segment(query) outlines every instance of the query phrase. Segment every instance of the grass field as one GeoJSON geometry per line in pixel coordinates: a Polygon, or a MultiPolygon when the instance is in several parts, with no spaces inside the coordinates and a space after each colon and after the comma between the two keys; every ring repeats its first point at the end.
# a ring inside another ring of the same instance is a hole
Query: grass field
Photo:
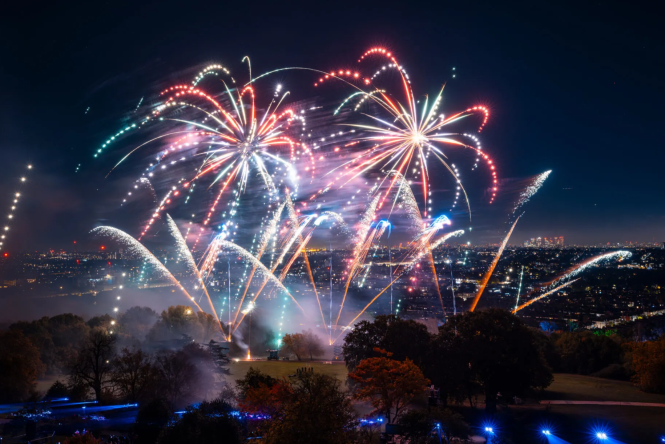
{"type": "Polygon", "coordinates": [[[346,367],[343,362],[334,362],[331,364],[325,364],[319,360],[314,362],[306,361],[299,362],[295,361],[272,361],[262,360],[260,361],[245,361],[231,362],[229,367],[230,373],[230,378],[234,381],[243,377],[251,366],[275,378],[283,378],[296,373],[296,369],[302,367],[313,367],[315,372],[335,377],[344,383],[348,373],[346,367]]]}
{"type": "MultiPolygon", "coordinates": [[[[650,394],[641,391],[630,382],[618,381],[571,374],[555,374],[553,384],[544,391],[543,399],[558,400],[579,400],[640,402],[665,403],[665,395],[650,394]]],[[[665,408],[663,412],[665,415],[665,408]]]]}

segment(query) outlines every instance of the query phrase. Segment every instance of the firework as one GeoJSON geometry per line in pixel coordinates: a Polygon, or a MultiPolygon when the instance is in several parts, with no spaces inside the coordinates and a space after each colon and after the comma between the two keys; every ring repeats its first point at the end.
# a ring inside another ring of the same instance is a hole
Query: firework
{"type": "MultiPolygon", "coordinates": [[[[379,117],[368,115],[373,124],[351,124],[365,135],[359,136],[357,140],[369,143],[371,148],[327,174],[341,172],[322,192],[339,182],[341,187],[368,170],[396,171],[422,183],[423,213],[426,217],[432,212],[429,185],[429,158],[433,155],[454,177],[457,185],[456,199],[462,192],[470,205],[457,168],[447,162],[442,146],[469,148],[477,154],[476,163],[482,158],[488,163],[492,177],[492,202],[496,195],[498,184],[495,166],[490,158],[481,150],[476,137],[468,134],[447,131],[448,126],[474,114],[484,115],[478,131],[482,130],[488,119],[489,111],[484,106],[476,106],[448,117],[437,112],[442,99],[443,87],[432,103],[427,96],[421,109],[414,96],[408,75],[392,53],[383,48],[372,48],[360,58],[359,63],[377,56],[389,62],[370,77],[351,70],[336,70],[320,78],[316,86],[331,78],[342,79],[347,83],[356,81],[362,86],[354,86],[358,91],[343,101],[342,106],[357,99],[375,103],[387,115],[379,117]],[[375,79],[386,69],[395,69],[399,73],[403,89],[404,103],[383,90],[366,91],[361,89],[375,83],[375,79]]],[[[397,178],[393,177],[379,204],[381,209],[397,178]]]]}
{"type": "Polygon", "coordinates": [[[622,260],[626,259],[632,256],[632,252],[625,250],[618,250],[620,251],[611,252],[598,255],[587,259],[581,263],[570,268],[564,273],[543,285],[546,286],[554,286],[567,279],[573,278],[587,269],[602,262],[615,259],[622,260]]]}
{"type": "Polygon", "coordinates": [[[474,311],[482,295],[501,256],[519,219],[519,216],[513,224],[507,234],[499,248],[496,255],[489,268],[482,280],[477,293],[472,303],[470,310],[472,312],[474,311]]]}
{"type": "MultiPolygon", "coordinates": [[[[7,217],[8,223],[2,227],[2,231],[0,235],[0,250],[2,250],[6,241],[10,228],[10,223],[13,222],[15,212],[18,206],[19,201],[21,197],[21,185],[27,181],[27,176],[22,176],[19,180],[19,184],[18,191],[13,192],[11,200],[12,200],[7,217]]],[[[30,170],[32,169],[32,165],[27,165],[27,169],[30,170]]]]}
{"type": "Polygon", "coordinates": [[[552,289],[537,297],[526,302],[521,305],[517,306],[512,312],[514,314],[530,305],[535,302],[544,298],[570,285],[579,280],[579,278],[567,282],[556,287],[556,288],[552,289]]]}
{"type": "Polygon", "coordinates": [[[190,251],[187,247],[185,239],[182,236],[176,224],[168,214],[166,215],[168,230],[176,242],[176,249],[178,253],[178,259],[182,258],[185,262],[190,273],[195,275],[203,292],[206,296],[212,312],[219,325],[222,332],[225,332],[219,319],[211,298],[206,287],[204,280],[201,275],[193,257],[190,251]]]}
{"type": "MultiPolygon", "coordinates": [[[[146,116],[124,128],[105,142],[95,155],[96,156],[127,134],[150,127],[164,128],[164,131],[133,149],[116,164],[115,169],[137,150],[168,138],[179,137],[159,151],[154,162],[149,165],[141,177],[150,178],[180,164],[195,163],[195,173],[172,182],[141,231],[141,236],[145,235],[166,209],[180,199],[189,200],[198,182],[207,179],[207,189],[215,190],[216,197],[200,222],[203,227],[213,224],[216,219],[221,219],[228,232],[232,231],[232,218],[238,211],[240,197],[244,194],[252,177],[256,174],[267,193],[266,198],[271,202],[275,200],[284,181],[290,182],[292,189],[297,190],[299,177],[293,162],[304,156],[309,158],[310,163],[305,169],[315,175],[316,166],[312,153],[308,146],[289,135],[292,124],[299,122],[304,129],[305,124],[303,116],[292,109],[281,109],[288,92],[276,94],[263,109],[258,106],[257,91],[249,69],[249,82],[244,86],[237,86],[228,69],[216,64],[203,69],[192,83],[175,85],[162,91],[159,104],[146,116]],[[220,94],[209,92],[200,85],[206,76],[221,76],[224,89],[220,94]]],[[[195,244],[201,236],[199,232],[195,244]]]]}
{"type": "Polygon", "coordinates": [[[570,268],[560,275],[541,286],[548,291],[543,294],[521,305],[517,306],[513,311],[514,313],[543,298],[579,280],[578,278],[561,283],[578,275],[590,267],[606,261],[615,259],[622,260],[626,259],[632,256],[632,252],[625,250],[618,251],[598,255],[587,259],[581,263],[570,268]]]}
{"type": "Polygon", "coordinates": [[[514,215],[517,211],[520,208],[528,202],[538,191],[542,186],[550,174],[552,170],[549,170],[536,176],[531,180],[529,185],[520,193],[518,200],[513,209],[511,213],[514,215]]]}
{"type": "Polygon", "coordinates": [[[434,250],[445,243],[446,241],[452,237],[457,237],[461,236],[466,232],[463,230],[458,230],[451,232],[444,235],[435,241],[430,245],[430,250],[434,250]]]}
{"type": "Polygon", "coordinates": [[[143,259],[152,266],[158,277],[162,278],[166,278],[174,285],[178,287],[199,310],[202,310],[191,295],[188,293],[184,287],[162,263],[144,246],[138,241],[123,231],[113,227],[107,226],[103,226],[95,228],[90,232],[94,234],[110,238],[122,245],[130,256],[138,257],[143,259]]]}
{"type": "Polygon", "coordinates": [[[287,294],[304,314],[304,310],[297,301],[286,288],[279,279],[276,278],[272,272],[259,261],[249,252],[236,244],[225,240],[219,240],[220,247],[220,251],[226,250],[238,254],[242,260],[244,260],[256,266],[257,273],[260,277],[264,277],[282,291],[287,294]]]}

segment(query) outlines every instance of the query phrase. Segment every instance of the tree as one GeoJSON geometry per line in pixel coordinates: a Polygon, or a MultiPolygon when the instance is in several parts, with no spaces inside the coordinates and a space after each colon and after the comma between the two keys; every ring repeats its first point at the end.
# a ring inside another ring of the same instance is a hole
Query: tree
{"type": "Polygon", "coordinates": [[[163,399],[159,398],[152,400],[145,404],[140,406],[137,415],[136,420],[133,426],[133,430],[136,434],[138,444],[154,444],[161,432],[167,425],[172,416],[172,410],[168,402],[163,399]]]}
{"type": "Polygon", "coordinates": [[[141,350],[130,350],[125,347],[117,357],[113,360],[113,381],[123,399],[133,403],[146,400],[154,397],[159,375],[158,371],[154,365],[150,356],[141,350]]]}
{"type": "Polygon", "coordinates": [[[159,372],[160,382],[160,391],[169,402],[175,407],[186,405],[190,399],[195,400],[197,396],[196,387],[196,383],[200,373],[183,350],[176,351],[164,351],[157,356],[156,361],[156,366],[159,372]]]}
{"type": "Polygon", "coordinates": [[[385,353],[388,357],[369,358],[361,361],[354,372],[349,373],[349,377],[358,384],[354,397],[359,400],[365,400],[370,402],[377,412],[385,416],[390,424],[397,419],[404,408],[417,396],[425,392],[430,381],[425,378],[422,372],[411,360],[397,361],[390,358],[391,353],[385,353]]]}
{"type": "Polygon", "coordinates": [[[279,414],[283,411],[285,405],[289,400],[292,393],[292,386],[285,381],[277,381],[270,385],[260,382],[255,386],[248,387],[244,392],[243,396],[240,400],[239,405],[241,410],[252,414],[261,415],[265,415],[272,418],[277,418],[279,414]]]}
{"type": "Polygon", "coordinates": [[[254,369],[251,365],[244,378],[238,379],[236,383],[240,391],[241,398],[244,398],[248,390],[253,388],[257,388],[263,385],[269,387],[271,387],[280,381],[262,372],[258,369],[254,369]]]}
{"type": "Polygon", "coordinates": [[[48,390],[45,396],[46,399],[69,398],[69,389],[66,384],[57,379],[51,386],[48,390]]]}
{"type": "Polygon", "coordinates": [[[665,336],[661,336],[658,340],[654,341],[638,342],[633,342],[625,345],[630,353],[630,364],[634,373],[633,380],[643,391],[655,393],[665,393],[665,336]]]}
{"type": "Polygon", "coordinates": [[[293,334],[286,334],[282,339],[282,348],[285,353],[295,355],[298,361],[301,361],[303,356],[305,356],[308,352],[304,335],[301,333],[295,333],[293,334]]]}
{"type": "Polygon", "coordinates": [[[70,360],[74,358],[76,351],[90,330],[82,317],[67,313],[51,317],[46,317],[30,322],[23,321],[15,323],[10,326],[10,330],[20,330],[40,351],[40,358],[47,367],[48,372],[56,373],[67,366],[70,360]]]}
{"type": "Polygon", "coordinates": [[[497,397],[499,391],[507,400],[514,396],[522,396],[531,390],[547,387],[552,381],[551,371],[537,345],[537,340],[530,329],[518,318],[505,310],[497,309],[461,313],[439,328],[439,340],[451,344],[452,349],[464,353],[464,359],[468,361],[470,372],[469,377],[476,380],[485,394],[486,411],[492,412],[496,411],[497,397]]]}
{"type": "Polygon", "coordinates": [[[373,322],[364,320],[357,323],[352,330],[346,335],[342,349],[342,353],[347,367],[352,372],[361,361],[368,358],[377,356],[375,349],[382,347],[384,339],[387,333],[389,322],[396,318],[393,316],[377,316],[373,322]]]}
{"type": "Polygon", "coordinates": [[[119,330],[128,335],[140,341],[144,340],[146,336],[160,316],[152,309],[148,307],[143,307],[135,306],[126,311],[119,316],[118,321],[119,330]]]}
{"type": "Polygon", "coordinates": [[[83,432],[76,431],[73,436],[67,438],[63,440],[63,444],[100,444],[103,442],[94,436],[90,431],[83,430],[83,432]]]}
{"type": "Polygon", "coordinates": [[[302,331],[304,349],[306,354],[310,355],[310,360],[325,354],[324,346],[322,340],[315,334],[309,329],[302,331]]]}
{"type": "Polygon", "coordinates": [[[162,312],[160,317],[150,330],[147,335],[146,339],[153,341],[167,341],[175,339],[180,339],[185,335],[190,337],[199,342],[207,342],[212,339],[217,340],[223,340],[224,336],[220,326],[212,315],[202,312],[195,313],[189,306],[177,305],[179,306],[171,306],[166,310],[162,312]]]}
{"type": "Polygon", "coordinates": [[[115,336],[101,329],[95,329],[90,332],[78,352],[77,357],[70,363],[69,370],[70,383],[73,385],[83,383],[93,390],[97,401],[103,401],[103,390],[108,387],[112,380],[113,361],[115,353],[115,344],[116,340],[115,336]]]}
{"type": "Polygon", "coordinates": [[[374,350],[378,348],[393,353],[393,359],[402,360],[409,358],[417,365],[422,367],[426,365],[430,353],[431,341],[431,336],[428,332],[426,326],[412,320],[404,320],[394,316],[377,316],[373,322],[365,321],[359,322],[345,338],[342,350],[347,367],[352,372],[361,360],[378,356],[374,350]]]}
{"type": "Polygon", "coordinates": [[[617,339],[604,336],[595,335],[591,332],[585,331],[583,332],[566,332],[559,335],[553,336],[554,343],[560,357],[559,366],[557,370],[568,373],[587,374],[591,374],[599,371],[613,364],[621,364],[623,361],[623,353],[621,345],[617,339]]]}
{"type": "Polygon", "coordinates": [[[401,427],[401,438],[400,443],[405,444],[431,444],[440,443],[438,435],[439,431],[445,438],[444,442],[450,442],[452,438],[468,439],[470,428],[461,415],[448,409],[440,409],[436,408],[428,410],[410,410],[403,413],[400,417],[398,422],[401,427]]]}
{"type": "Polygon", "coordinates": [[[233,407],[220,399],[212,401],[204,401],[195,408],[190,406],[180,418],[170,423],[164,430],[156,443],[161,444],[178,444],[185,443],[216,444],[221,443],[228,444],[241,443],[245,442],[246,434],[244,426],[238,418],[232,414],[233,407]]]}
{"type": "Polygon", "coordinates": [[[357,416],[349,398],[345,392],[341,390],[340,383],[337,379],[329,376],[313,373],[309,373],[300,376],[291,382],[284,382],[288,387],[281,395],[281,404],[279,410],[273,414],[267,424],[264,436],[265,444],[346,444],[354,441],[358,423],[357,416]]]}
{"type": "Polygon", "coordinates": [[[96,328],[100,328],[108,330],[112,327],[112,322],[115,320],[109,315],[104,313],[104,315],[92,317],[87,321],[86,325],[93,329],[96,328]]]}
{"type": "Polygon", "coordinates": [[[12,330],[0,333],[0,402],[17,402],[26,400],[35,387],[37,377],[45,372],[45,367],[41,361],[39,351],[20,331],[12,330]]]}
{"type": "Polygon", "coordinates": [[[481,388],[469,364],[472,359],[472,351],[465,348],[465,344],[454,335],[446,334],[438,334],[432,342],[431,355],[427,366],[423,369],[425,374],[439,391],[439,395],[443,405],[447,405],[449,399],[458,403],[468,400],[470,405],[474,405],[475,397],[481,388]]]}

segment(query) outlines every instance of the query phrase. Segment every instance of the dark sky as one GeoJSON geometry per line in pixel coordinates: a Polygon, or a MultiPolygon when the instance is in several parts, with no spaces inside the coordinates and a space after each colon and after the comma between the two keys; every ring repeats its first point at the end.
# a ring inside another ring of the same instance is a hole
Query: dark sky
{"type": "MultiPolygon", "coordinates": [[[[662,134],[665,114],[665,17],[655,2],[503,2],[495,1],[413,2],[197,2],[70,2],[16,2],[3,6],[0,22],[0,78],[2,89],[0,115],[0,148],[3,152],[0,179],[0,211],[7,211],[16,182],[29,162],[35,164],[6,244],[10,251],[66,247],[109,217],[108,202],[124,191],[102,180],[112,162],[90,156],[104,138],[118,127],[143,95],[155,93],[156,83],[177,79],[182,70],[215,61],[238,65],[242,56],[251,55],[256,73],[284,66],[306,66],[327,69],[356,59],[365,49],[378,44],[391,48],[409,70],[417,93],[432,93],[448,78],[451,67],[456,66],[459,77],[447,85],[446,112],[483,102],[492,108],[492,119],[483,134],[483,147],[494,156],[503,178],[522,179],[552,168],[552,176],[530,204],[513,237],[514,242],[536,235],[565,235],[567,242],[610,242],[665,240],[665,188],[662,174],[665,157],[662,134]]],[[[505,218],[485,216],[474,241],[496,238],[505,228],[505,218]]]]}

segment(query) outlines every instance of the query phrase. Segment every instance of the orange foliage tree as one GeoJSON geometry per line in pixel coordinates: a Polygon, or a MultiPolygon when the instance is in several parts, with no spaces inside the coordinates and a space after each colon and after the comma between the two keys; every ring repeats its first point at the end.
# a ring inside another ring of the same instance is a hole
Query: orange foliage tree
{"type": "Polygon", "coordinates": [[[429,383],[418,366],[409,359],[398,361],[389,358],[393,354],[380,350],[376,350],[386,356],[382,357],[370,358],[360,361],[355,371],[349,374],[350,378],[357,383],[358,387],[354,394],[355,399],[369,401],[379,414],[384,414],[390,424],[395,420],[406,406],[417,396],[425,392],[429,383]]]}
{"type": "Polygon", "coordinates": [[[630,359],[632,368],[635,373],[632,381],[639,385],[641,389],[647,392],[661,393],[665,393],[665,336],[660,337],[657,341],[636,342],[625,344],[630,352],[630,359]]]}

